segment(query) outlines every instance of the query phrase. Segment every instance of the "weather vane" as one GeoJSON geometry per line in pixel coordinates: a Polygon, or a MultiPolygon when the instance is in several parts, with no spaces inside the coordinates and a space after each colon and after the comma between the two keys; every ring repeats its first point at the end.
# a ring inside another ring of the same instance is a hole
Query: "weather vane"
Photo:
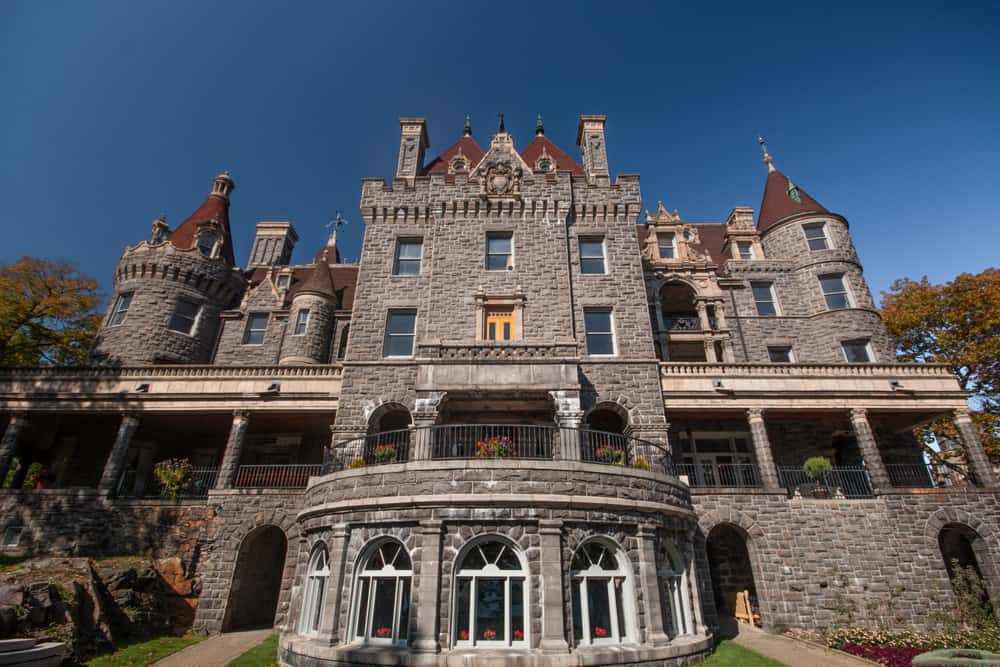
{"type": "Polygon", "coordinates": [[[340,228],[348,224],[348,221],[344,219],[341,215],[339,210],[335,212],[335,217],[328,222],[325,226],[327,228],[331,228],[335,231],[339,231],[340,228]]]}

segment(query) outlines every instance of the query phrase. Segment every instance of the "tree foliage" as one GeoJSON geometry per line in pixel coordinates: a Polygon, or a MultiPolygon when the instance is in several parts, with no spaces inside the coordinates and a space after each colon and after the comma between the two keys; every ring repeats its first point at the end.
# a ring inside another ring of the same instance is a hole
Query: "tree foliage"
{"type": "Polygon", "coordinates": [[[0,266],[0,365],[79,364],[86,360],[90,345],[100,321],[100,316],[96,311],[99,299],[96,281],[78,272],[76,268],[64,260],[52,260],[24,257],[12,264],[0,266]]]}
{"type": "MultiPolygon", "coordinates": [[[[904,278],[896,281],[882,296],[883,317],[900,359],[909,362],[945,363],[958,378],[963,388],[973,395],[977,408],[972,415],[990,459],[995,463],[1000,463],[1000,269],[990,268],[978,274],[963,273],[950,282],[932,285],[925,275],[919,282],[904,278]]],[[[955,439],[955,427],[946,418],[927,426],[922,436],[955,439]]]]}

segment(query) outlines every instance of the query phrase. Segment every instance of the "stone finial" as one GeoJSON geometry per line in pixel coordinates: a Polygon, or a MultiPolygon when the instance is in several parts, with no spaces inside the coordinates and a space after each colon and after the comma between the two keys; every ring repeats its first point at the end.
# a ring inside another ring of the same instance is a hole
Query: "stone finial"
{"type": "Polygon", "coordinates": [[[169,228],[165,214],[162,214],[152,222],[151,231],[151,237],[150,241],[153,245],[164,241],[169,233],[169,228]]]}
{"type": "Polygon", "coordinates": [[[465,117],[465,121],[463,131],[463,136],[467,137],[471,136],[472,132],[471,119],[471,114],[467,113],[465,117]]]}
{"type": "Polygon", "coordinates": [[[536,136],[544,136],[544,129],[542,116],[539,112],[536,122],[536,127],[535,132],[536,136]]]}
{"type": "Polygon", "coordinates": [[[231,191],[236,187],[228,169],[215,177],[213,181],[213,187],[210,195],[218,197],[222,199],[228,200],[231,191]]]}
{"type": "Polygon", "coordinates": [[[498,126],[498,133],[505,133],[504,112],[498,112],[498,119],[499,121],[498,126]]]}
{"type": "Polygon", "coordinates": [[[772,172],[776,170],[773,164],[773,160],[771,156],[768,151],[765,140],[760,134],[758,137],[759,143],[761,147],[763,155],[763,161],[767,164],[768,172],[772,172]]]}

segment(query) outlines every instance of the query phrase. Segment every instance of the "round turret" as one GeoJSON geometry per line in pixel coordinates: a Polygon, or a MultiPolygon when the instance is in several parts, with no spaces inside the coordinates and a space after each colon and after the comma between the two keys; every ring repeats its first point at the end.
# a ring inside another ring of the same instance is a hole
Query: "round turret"
{"type": "Polygon", "coordinates": [[[289,316],[290,325],[287,330],[279,363],[283,365],[327,363],[330,353],[330,346],[335,327],[335,317],[338,301],[329,267],[330,253],[330,245],[318,255],[311,274],[293,296],[289,316]]]}

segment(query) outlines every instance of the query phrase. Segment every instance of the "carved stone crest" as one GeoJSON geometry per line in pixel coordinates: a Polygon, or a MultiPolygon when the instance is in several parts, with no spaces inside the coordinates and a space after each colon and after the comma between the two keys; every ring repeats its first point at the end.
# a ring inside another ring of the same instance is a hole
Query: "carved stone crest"
{"type": "Polygon", "coordinates": [[[516,196],[519,192],[519,182],[522,170],[513,168],[507,164],[501,163],[490,166],[487,170],[485,177],[485,191],[488,196],[516,196]]]}

